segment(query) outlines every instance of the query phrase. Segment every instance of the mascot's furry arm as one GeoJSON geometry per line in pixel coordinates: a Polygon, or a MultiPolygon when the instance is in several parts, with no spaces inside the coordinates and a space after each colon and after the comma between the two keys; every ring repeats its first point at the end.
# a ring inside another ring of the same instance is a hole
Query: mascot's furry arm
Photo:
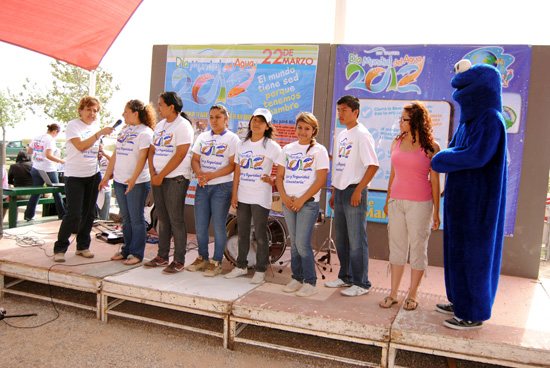
{"type": "Polygon", "coordinates": [[[460,170],[477,169],[486,165],[495,154],[498,148],[499,141],[494,139],[495,136],[501,136],[503,127],[499,112],[493,109],[489,109],[485,111],[467,126],[461,124],[448,148],[439,152],[432,162],[432,168],[436,171],[442,173],[447,173],[460,170]],[[476,134],[467,134],[474,132],[476,134]]]}

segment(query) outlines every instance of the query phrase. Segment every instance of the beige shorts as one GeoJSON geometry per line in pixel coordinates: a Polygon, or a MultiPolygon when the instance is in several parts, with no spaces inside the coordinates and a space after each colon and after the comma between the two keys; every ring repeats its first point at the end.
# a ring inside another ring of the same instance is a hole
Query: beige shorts
{"type": "Polygon", "coordinates": [[[423,202],[419,202],[404,200],[390,199],[388,203],[388,229],[389,247],[390,253],[389,260],[391,264],[400,265],[406,265],[410,250],[410,262],[412,269],[419,270],[426,270],[428,263],[427,250],[429,237],[431,233],[431,228],[433,213],[433,200],[423,202]]]}

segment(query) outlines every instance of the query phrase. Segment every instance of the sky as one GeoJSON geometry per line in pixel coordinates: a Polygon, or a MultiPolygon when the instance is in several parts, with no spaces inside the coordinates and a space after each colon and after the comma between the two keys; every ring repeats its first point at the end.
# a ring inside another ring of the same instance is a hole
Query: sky
{"type": "MultiPolygon", "coordinates": [[[[149,100],[152,50],[153,45],[280,43],[334,43],[335,9],[337,0],[279,0],[272,2],[257,0],[236,0],[232,1],[212,0],[191,1],[177,0],[144,0],[115,41],[99,66],[113,74],[114,80],[121,88],[107,106],[115,120],[119,118],[126,102],[132,99],[149,100]]],[[[368,0],[346,0],[346,7],[343,44],[393,45],[416,44],[457,44],[500,45],[511,44],[550,45],[550,33],[547,28],[547,15],[550,9],[550,2],[537,0],[487,2],[467,0],[452,2],[437,0],[396,0],[386,3],[368,0]]],[[[50,58],[0,41],[0,89],[10,88],[13,93],[21,91],[26,78],[46,88],[51,81],[50,58]]],[[[7,130],[7,140],[31,138],[46,131],[46,125],[52,122],[43,116],[27,113],[26,120],[7,130]]]]}

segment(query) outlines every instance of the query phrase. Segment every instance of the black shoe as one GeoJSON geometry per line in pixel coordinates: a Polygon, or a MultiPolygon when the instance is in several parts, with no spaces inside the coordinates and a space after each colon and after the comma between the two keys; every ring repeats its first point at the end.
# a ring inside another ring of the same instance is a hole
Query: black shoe
{"type": "Polygon", "coordinates": [[[447,303],[449,304],[436,304],[436,311],[446,314],[454,315],[454,307],[452,303],[447,303]]]}
{"type": "Polygon", "coordinates": [[[469,321],[468,321],[457,319],[457,316],[452,318],[444,321],[444,325],[449,328],[460,330],[467,330],[478,329],[482,327],[483,322],[469,321]]]}
{"type": "Polygon", "coordinates": [[[29,221],[33,220],[31,219],[33,218],[24,217],[24,220],[29,221]]]}

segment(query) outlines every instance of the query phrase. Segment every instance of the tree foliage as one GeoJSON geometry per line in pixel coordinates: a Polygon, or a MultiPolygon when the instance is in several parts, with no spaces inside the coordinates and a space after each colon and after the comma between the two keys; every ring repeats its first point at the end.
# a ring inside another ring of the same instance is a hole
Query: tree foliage
{"type": "MultiPolygon", "coordinates": [[[[59,61],[50,63],[52,70],[53,81],[50,87],[45,91],[38,88],[36,84],[27,79],[23,86],[26,93],[25,103],[33,113],[42,113],[51,118],[64,125],[70,120],[78,118],[78,105],[81,98],[86,95],[89,95],[89,88],[90,76],[95,74],[75,66],[59,61]]],[[[95,96],[100,100],[102,107],[99,116],[99,121],[101,125],[109,123],[111,119],[111,113],[104,108],[112,97],[114,93],[120,89],[119,85],[113,83],[113,79],[112,74],[99,68],[95,72],[96,83],[95,96]]]]}
{"type": "Polygon", "coordinates": [[[11,93],[8,87],[6,90],[0,90],[0,125],[2,129],[2,141],[5,141],[5,137],[6,127],[12,127],[20,121],[22,117],[22,103],[19,97],[11,93]]]}

